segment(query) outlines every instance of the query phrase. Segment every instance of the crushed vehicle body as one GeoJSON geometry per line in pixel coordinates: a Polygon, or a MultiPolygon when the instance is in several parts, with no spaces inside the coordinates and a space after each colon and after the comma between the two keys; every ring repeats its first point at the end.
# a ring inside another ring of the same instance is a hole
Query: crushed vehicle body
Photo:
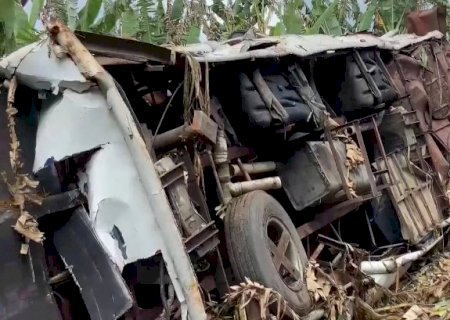
{"type": "Polygon", "coordinates": [[[182,47],[160,47],[143,43],[80,32],[75,35],[58,22],[48,27],[49,37],[21,49],[0,60],[0,76],[5,80],[0,103],[5,111],[0,116],[2,140],[1,169],[3,176],[0,233],[5,260],[0,269],[0,319],[155,319],[159,318],[206,319],[205,300],[222,300],[232,284],[251,279],[277,291],[296,314],[307,315],[312,304],[305,280],[307,261],[337,264],[348,242],[371,253],[358,267],[382,286],[391,287],[399,274],[444,238],[435,232],[449,225],[448,211],[450,108],[450,48],[440,31],[378,37],[366,34],[333,37],[322,35],[232,39],[222,43],[206,43],[182,47]]]}

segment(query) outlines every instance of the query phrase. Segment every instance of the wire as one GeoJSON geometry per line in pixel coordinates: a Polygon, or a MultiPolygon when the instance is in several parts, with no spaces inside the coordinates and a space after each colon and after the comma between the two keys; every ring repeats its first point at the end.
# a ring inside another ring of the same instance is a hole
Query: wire
{"type": "Polygon", "coordinates": [[[171,105],[172,102],[178,91],[181,87],[184,82],[183,80],[177,87],[174,91],[167,104],[159,122],[155,131],[154,136],[155,136],[155,138],[158,133],[164,119],[168,110],[171,105]]]}

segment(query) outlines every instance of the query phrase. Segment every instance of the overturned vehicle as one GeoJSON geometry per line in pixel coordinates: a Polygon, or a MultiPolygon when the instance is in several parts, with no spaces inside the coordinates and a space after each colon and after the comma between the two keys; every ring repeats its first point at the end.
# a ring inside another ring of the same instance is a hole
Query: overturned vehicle
{"type": "Polygon", "coordinates": [[[349,242],[372,253],[359,267],[382,286],[390,287],[400,273],[442,239],[442,234],[434,232],[447,226],[450,135],[450,49],[438,30],[421,36],[408,34],[381,38],[370,35],[331,37],[323,35],[273,38],[236,38],[226,42],[169,48],[85,33],[74,35],[60,23],[49,26],[49,38],[23,48],[0,60],[0,73],[5,81],[1,97],[2,168],[3,174],[0,233],[3,262],[0,267],[0,319],[149,319],[177,317],[206,320],[205,301],[223,299],[232,284],[249,278],[279,292],[297,314],[308,314],[312,305],[305,281],[305,268],[310,258],[321,263],[339,263],[339,247],[349,242]]]}

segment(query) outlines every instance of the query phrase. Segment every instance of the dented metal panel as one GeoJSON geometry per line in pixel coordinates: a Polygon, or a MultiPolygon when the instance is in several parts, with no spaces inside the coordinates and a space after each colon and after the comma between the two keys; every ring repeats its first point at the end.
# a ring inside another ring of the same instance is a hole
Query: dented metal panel
{"type": "Polygon", "coordinates": [[[145,198],[145,193],[135,181],[139,181],[139,175],[133,165],[133,161],[125,145],[117,143],[118,144],[105,144],[101,149],[94,153],[87,165],[85,173],[80,180],[80,187],[85,188],[88,199],[90,214],[90,218],[98,236],[120,269],[129,263],[153,256],[161,247],[160,231],[151,216],[152,210],[145,198]]]}
{"type": "Polygon", "coordinates": [[[69,212],[70,217],[64,225],[56,230],[53,236],[53,240],[56,248],[61,256],[67,270],[69,270],[79,288],[89,314],[91,320],[103,320],[116,319],[126,312],[132,306],[133,300],[125,282],[120,272],[106,254],[91,224],[86,211],[81,207],[69,212]]]}
{"type": "Polygon", "coordinates": [[[105,99],[97,88],[91,88],[88,92],[78,93],[69,89],[63,92],[62,97],[45,101],[41,115],[36,138],[36,152],[34,166],[35,172],[44,167],[49,160],[58,161],[86,151],[94,152],[86,167],[86,172],[80,171],[80,189],[86,193],[90,210],[90,218],[98,236],[114,261],[121,270],[128,263],[153,256],[160,248],[159,232],[148,212],[152,211],[139,184],[135,184],[139,178],[130,155],[120,131],[110,113],[105,99]]]}
{"type": "Polygon", "coordinates": [[[205,43],[190,45],[183,47],[171,47],[174,51],[191,53],[198,61],[213,62],[220,62],[242,60],[260,58],[273,58],[294,55],[301,57],[306,57],[321,53],[329,53],[333,54],[338,50],[357,48],[377,47],[381,49],[392,50],[398,50],[416,43],[419,43],[429,39],[441,39],[444,35],[438,31],[434,31],[422,36],[418,36],[411,34],[402,34],[390,37],[379,37],[369,34],[356,34],[336,37],[334,36],[319,34],[315,35],[286,35],[275,37],[269,37],[238,41],[232,45],[227,42],[220,43],[212,41],[205,43]]]}
{"type": "Polygon", "coordinates": [[[49,90],[56,94],[58,93],[60,88],[70,88],[80,92],[85,90],[92,86],[92,82],[86,80],[70,59],[59,59],[49,46],[49,39],[38,43],[34,43],[20,49],[4,59],[0,61],[0,73],[9,78],[14,73],[18,78],[20,83],[37,90],[49,90]]]}
{"type": "MultiPolygon", "coordinates": [[[[154,169],[154,165],[128,106],[118,91],[112,77],[105,71],[96,79],[100,86],[89,89],[92,84],[84,79],[73,78],[69,72],[61,71],[58,78],[44,75],[46,69],[52,70],[61,62],[69,64],[73,71],[75,64],[68,56],[58,54],[58,62],[48,59],[38,60],[34,52],[30,54],[30,65],[21,73],[17,72],[21,67],[21,62],[34,46],[25,51],[21,51],[17,59],[16,54],[0,61],[0,73],[10,78],[15,70],[18,83],[25,83],[31,78],[37,75],[35,89],[51,90],[55,94],[59,94],[56,100],[49,100],[41,114],[36,143],[36,157],[33,170],[38,171],[47,164],[78,156],[80,153],[93,155],[86,167],[86,174],[81,178],[80,189],[87,185],[89,189],[84,191],[88,197],[92,225],[111,259],[120,269],[126,264],[141,259],[149,258],[159,250],[161,251],[181,308],[182,318],[206,319],[205,313],[198,283],[161,183],[154,169]],[[60,111],[74,105],[77,112],[69,112],[70,117],[60,111]],[[69,96],[75,97],[76,91],[83,91],[82,98],[70,100],[69,96]]],[[[52,54],[60,49],[52,41],[49,48],[37,44],[38,50],[49,49],[52,54]]],[[[95,59],[87,53],[93,64],[97,65],[95,59]]]]}
{"type": "Polygon", "coordinates": [[[88,92],[78,93],[69,89],[64,91],[60,96],[43,101],[43,106],[40,117],[36,140],[36,153],[33,167],[33,171],[36,172],[45,166],[48,160],[59,161],[75,154],[95,149],[107,143],[124,143],[122,136],[114,120],[111,116],[108,110],[106,101],[103,97],[98,88],[92,88],[88,92]]]}
{"type": "Polygon", "coordinates": [[[7,320],[40,319],[57,320],[61,318],[57,305],[52,294],[52,289],[48,283],[48,274],[47,274],[44,250],[41,245],[31,242],[28,254],[24,256],[19,254],[21,244],[19,237],[11,227],[15,222],[17,218],[17,212],[7,210],[0,213],[0,249],[1,253],[0,274],[0,319],[7,320]]]}

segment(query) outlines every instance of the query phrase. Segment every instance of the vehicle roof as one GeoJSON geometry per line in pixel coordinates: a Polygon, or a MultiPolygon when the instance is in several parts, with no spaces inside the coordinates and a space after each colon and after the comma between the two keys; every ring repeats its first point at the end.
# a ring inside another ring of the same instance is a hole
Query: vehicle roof
{"type": "Polygon", "coordinates": [[[275,58],[289,55],[293,55],[301,57],[306,57],[322,53],[333,53],[339,50],[355,48],[362,48],[375,47],[388,50],[400,50],[409,46],[415,44],[432,39],[441,39],[445,36],[439,31],[433,31],[423,36],[418,36],[414,34],[400,34],[392,36],[387,35],[380,37],[370,34],[357,34],[342,36],[333,36],[320,34],[314,35],[286,35],[275,37],[269,37],[250,39],[245,39],[245,37],[238,39],[233,39],[223,42],[216,42],[212,41],[208,42],[184,46],[176,46],[170,48],[179,53],[189,53],[195,57],[198,61],[205,62],[220,62],[264,58],[275,58]]]}

